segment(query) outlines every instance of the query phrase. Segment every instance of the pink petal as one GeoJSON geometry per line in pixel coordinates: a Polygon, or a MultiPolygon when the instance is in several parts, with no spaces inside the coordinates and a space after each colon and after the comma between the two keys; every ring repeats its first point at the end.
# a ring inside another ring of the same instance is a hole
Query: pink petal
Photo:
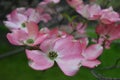
{"type": "Polygon", "coordinates": [[[96,33],[98,34],[102,34],[106,33],[105,28],[106,27],[101,24],[99,24],[96,28],[96,33]]]}
{"type": "Polygon", "coordinates": [[[107,8],[109,9],[103,9],[101,12],[101,17],[100,18],[101,22],[103,22],[105,24],[109,24],[120,21],[120,17],[118,13],[114,11],[112,7],[107,8]]]}
{"type": "Polygon", "coordinates": [[[17,22],[22,23],[23,23],[27,21],[27,16],[22,14],[18,14],[18,17],[19,21],[17,22]]]}
{"type": "Polygon", "coordinates": [[[10,21],[4,21],[5,26],[9,28],[11,30],[20,28],[17,26],[20,26],[10,21]]]}
{"type": "Polygon", "coordinates": [[[19,23],[17,22],[21,23],[26,21],[27,20],[27,16],[24,15],[17,12],[17,10],[13,10],[15,11],[11,11],[13,12],[7,16],[8,20],[14,22],[15,23],[19,23]]]}
{"type": "Polygon", "coordinates": [[[59,0],[51,0],[55,3],[59,3],[61,1],[59,0]]]}
{"type": "Polygon", "coordinates": [[[25,14],[23,13],[27,10],[26,9],[25,7],[19,7],[21,8],[17,8],[16,11],[21,14],[25,14]]]}
{"type": "Polygon", "coordinates": [[[15,10],[14,10],[9,14],[7,15],[7,19],[10,21],[14,22],[18,21],[17,11],[15,10]]]}
{"type": "Polygon", "coordinates": [[[78,6],[76,9],[76,11],[84,17],[90,20],[95,20],[99,18],[100,16],[101,9],[99,5],[96,4],[92,5],[87,5],[89,4],[85,5],[81,7],[78,6]]]}
{"type": "Polygon", "coordinates": [[[35,11],[36,10],[32,8],[28,8],[24,13],[26,15],[30,17],[35,11]]]}
{"type": "Polygon", "coordinates": [[[58,39],[47,39],[41,43],[40,48],[43,52],[47,52],[52,49],[53,49],[53,48],[55,44],[55,41],[58,39]]]}
{"type": "Polygon", "coordinates": [[[101,62],[97,60],[89,60],[91,61],[87,60],[85,60],[81,62],[81,65],[89,68],[93,68],[99,65],[100,63],[101,65],[101,62]]]}
{"type": "Polygon", "coordinates": [[[23,45],[24,42],[28,37],[27,33],[21,30],[16,30],[12,33],[8,33],[7,36],[7,38],[11,44],[16,45],[23,45]]]}
{"type": "Polygon", "coordinates": [[[28,58],[29,60],[30,58],[29,66],[34,69],[37,70],[45,70],[53,66],[54,65],[54,61],[50,60],[46,54],[38,50],[26,50],[26,54],[28,58]]]}
{"type": "Polygon", "coordinates": [[[73,58],[69,59],[65,59],[61,58],[63,59],[57,59],[56,61],[58,65],[64,73],[64,74],[68,76],[72,76],[76,74],[79,69],[81,65],[80,64],[80,60],[78,59],[71,59],[73,58]]]}
{"type": "Polygon", "coordinates": [[[80,42],[75,40],[71,39],[71,37],[66,37],[68,38],[65,38],[57,40],[53,49],[59,53],[59,56],[63,58],[63,57],[67,59],[72,58],[72,59],[79,58],[81,55],[82,48],[80,42]]]}
{"type": "Polygon", "coordinates": [[[50,19],[51,21],[51,16],[49,14],[45,13],[41,16],[41,19],[40,20],[45,22],[46,24],[50,19]]]}
{"type": "Polygon", "coordinates": [[[39,13],[35,11],[35,12],[32,13],[29,17],[28,21],[33,21],[31,22],[39,23],[40,19],[40,14],[39,13]]]}
{"type": "Polygon", "coordinates": [[[99,5],[95,4],[91,5],[90,4],[88,11],[90,15],[88,19],[91,20],[95,20],[99,18],[100,17],[101,7],[99,5]]]}
{"type": "Polygon", "coordinates": [[[83,51],[85,48],[86,50],[86,48],[88,44],[89,43],[88,38],[83,38],[79,39],[82,46],[83,51]]]}
{"type": "Polygon", "coordinates": [[[27,22],[26,24],[28,31],[29,36],[35,38],[37,37],[39,32],[38,25],[36,23],[32,22],[27,22]]]}
{"type": "Polygon", "coordinates": [[[76,11],[84,17],[88,19],[90,15],[88,10],[90,6],[88,5],[84,5],[86,6],[81,7],[83,8],[79,7],[81,8],[77,7],[76,10],[76,11]]]}
{"type": "Polygon", "coordinates": [[[110,32],[109,33],[109,37],[110,35],[109,40],[115,40],[120,38],[120,24],[116,25],[116,24],[108,26],[111,28],[112,28],[110,32]]]}
{"type": "Polygon", "coordinates": [[[49,33],[50,37],[55,38],[60,38],[68,36],[67,35],[65,32],[61,31],[57,28],[55,28],[51,30],[50,31],[49,33]]]}
{"type": "Polygon", "coordinates": [[[79,6],[83,5],[83,0],[66,0],[69,5],[74,8],[77,8],[75,7],[79,6]]]}
{"type": "Polygon", "coordinates": [[[90,46],[85,50],[86,51],[81,54],[85,57],[85,58],[89,60],[93,60],[97,58],[101,55],[103,51],[103,47],[101,45],[97,44],[94,44],[90,46]]]}
{"type": "Polygon", "coordinates": [[[80,33],[78,34],[85,34],[86,31],[85,30],[87,26],[86,24],[80,23],[76,26],[76,30],[80,33]]]}
{"type": "Polygon", "coordinates": [[[50,3],[50,2],[59,3],[61,1],[59,0],[44,0],[45,2],[50,3]]]}
{"type": "Polygon", "coordinates": [[[44,40],[48,38],[48,35],[46,34],[40,34],[36,39],[33,45],[37,45],[44,41],[44,40]]]}

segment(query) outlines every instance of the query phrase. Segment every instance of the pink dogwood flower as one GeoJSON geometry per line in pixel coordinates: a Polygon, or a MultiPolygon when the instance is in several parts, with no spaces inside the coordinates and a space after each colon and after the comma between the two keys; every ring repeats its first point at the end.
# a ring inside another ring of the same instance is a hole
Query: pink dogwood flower
{"type": "Polygon", "coordinates": [[[101,14],[100,21],[101,19],[101,22],[105,24],[109,24],[120,21],[120,17],[118,13],[112,10],[114,9],[111,7],[107,8],[109,9],[103,9],[100,14],[101,14]]]}
{"type": "Polygon", "coordinates": [[[28,13],[29,17],[28,21],[33,21],[37,23],[40,23],[38,22],[42,21],[46,23],[50,20],[51,20],[51,16],[47,13],[46,13],[44,9],[40,7],[36,7],[38,8],[31,10],[33,11],[30,10],[29,12],[29,9],[25,12],[28,13]],[[31,15],[30,13],[31,11],[31,15]]]}
{"type": "Polygon", "coordinates": [[[99,36],[98,41],[97,42],[103,45],[104,43],[105,48],[109,48],[112,41],[113,41],[120,38],[120,24],[110,24],[102,25],[104,24],[99,24],[96,28],[96,32],[99,36]]]}
{"type": "Polygon", "coordinates": [[[26,31],[27,30],[24,23],[27,21],[27,16],[24,15],[17,12],[17,10],[14,10],[9,14],[7,16],[8,21],[4,21],[4,23],[6,26],[7,27],[12,31],[12,30],[21,29],[26,31]]]}
{"type": "Polygon", "coordinates": [[[41,8],[35,8],[37,9],[29,8],[28,9],[22,8],[18,8],[14,10],[9,14],[7,16],[8,21],[4,21],[4,23],[11,31],[15,29],[15,30],[18,29],[24,30],[27,31],[27,29],[25,25],[26,22],[30,22],[31,21],[37,23],[39,23],[41,21],[48,22],[51,18],[51,16],[49,14],[45,13],[43,9],[41,8]]]}
{"type": "Polygon", "coordinates": [[[39,32],[38,25],[36,23],[32,22],[27,22],[26,24],[25,22],[28,32],[28,34],[26,31],[22,30],[13,30],[13,32],[12,33],[8,33],[7,36],[7,38],[11,44],[16,45],[25,45],[32,46],[40,44],[43,40],[47,38],[47,34],[43,34],[39,32]]]}
{"type": "Polygon", "coordinates": [[[101,7],[98,5],[96,4],[88,5],[88,4],[81,7],[78,6],[76,9],[76,11],[84,17],[89,20],[95,20],[99,19],[101,10],[101,7]]]}
{"type": "Polygon", "coordinates": [[[81,65],[89,68],[93,68],[99,65],[101,62],[98,60],[96,59],[102,54],[103,50],[103,47],[99,44],[93,44],[87,47],[88,41],[86,38],[82,38],[84,39],[81,39],[82,47],[83,47],[81,55],[81,65]]]}
{"type": "Polygon", "coordinates": [[[26,50],[26,53],[29,60],[30,60],[29,65],[31,67],[36,70],[45,70],[53,66],[55,62],[57,63],[60,68],[64,73],[65,75],[72,76],[78,71],[80,66],[81,66],[80,63],[80,58],[79,60],[81,51],[81,45],[79,41],[75,40],[71,37],[66,37],[66,38],[48,39],[43,42],[42,43],[40,46],[41,51],[37,50],[26,50]]]}

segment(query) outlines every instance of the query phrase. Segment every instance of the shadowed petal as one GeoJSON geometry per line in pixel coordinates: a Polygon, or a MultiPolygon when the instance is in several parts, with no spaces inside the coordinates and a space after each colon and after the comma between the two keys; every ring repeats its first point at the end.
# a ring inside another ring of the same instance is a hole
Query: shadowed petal
{"type": "Polygon", "coordinates": [[[26,54],[28,58],[28,59],[32,60],[29,62],[29,66],[36,70],[45,70],[53,66],[54,65],[54,61],[50,60],[45,53],[42,52],[37,50],[26,50],[26,54]]]}
{"type": "Polygon", "coordinates": [[[103,48],[101,45],[97,44],[94,44],[90,46],[85,50],[86,51],[81,54],[85,57],[85,58],[89,60],[93,60],[97,58],[102,54],[103,48]]]}
{"type": "Polygon", "coordinates": [[[47,34],[40,34],[36,39],[33,45],[35,45],[39,44],[45,40],[48,36],[47,34]]]}
{"type": "Polygon", "coordinates": [[[81,65],[80,64],[80,60],[78,59],[68,59],[70,60],[66,59],[57,59],[56,61],[58,65],[64,73],[64,74],[68,76],[72,76],[76,74],[76,73],[79,69],[81,65]]]}
{"type": "Polygon", "coordinates": [[[9,33],[7,34],[7,38],[11,44],[16,45],[23,45],[23,43],[28,37],[27,33],[25,31],[21,30],[17,30],[13,31],[13,33],[9,33]]]}
{"type": "Polygon", "coordinates": [[[11,30],[16,29],[20,28],[17,26],[20,26],[12,22],[8,21],[4,21],[5,26],[11,30]]]}
{"type": "Polygon", "coordinates": [[[84,66],[89,68],[93,68],[99,65],[100,64],[102,63],[98,60],[92,60],[94,61],[90,60],[84,60],[81,62],[82,66],[84,66]]]}
{"type": "Polygon", "coordinates": [[[80,54],[82,50],[81,46],[80,41],[75,40],[74,41],[72,37],[66,37],[68,38],[60,39],[57,41],[56,42],[54,48],[54,50],[58,52],[59,54],[59,56],[61,56],[65,58],[73,58],[73,59],[78,57],[82,54],[80,54]]]}
{"type": "Polygon", "coordinates": [[[31,22],[27,22],[26,24],[28,31],[29,36],[35,38],[37,37],[39,31],[38,26],[35,22],[29,21],[31,22]]]}
{"type": "Polygon", "coordinates": [[[44,41],[41,43],[40,48],[43,52],[47,52],[52,49],[53,49],[53,48],[55,44],[55,41],[58,39],[55,39],[51,38],[53,39],[48,39],[44,41]]]}

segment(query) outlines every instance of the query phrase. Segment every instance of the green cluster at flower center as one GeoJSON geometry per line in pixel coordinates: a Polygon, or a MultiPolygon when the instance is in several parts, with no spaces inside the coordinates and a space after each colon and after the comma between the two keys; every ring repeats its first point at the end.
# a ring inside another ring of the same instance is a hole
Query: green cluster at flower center
{"type": "Polygon", "coordinates": [[[22,25],[22,28],[25,28],[26,27],[25,23],[20,24],[22,25]]]}
{"type": "Polygon", "coordinates": [[[50,51],[48,55],[48,56],[51,60],[55,60],[53,59],[57,58],[58,54],[57,56],[57,52],[53,51],[50,51]]]}
{"type": "Polygon", "coordinates": [[[34,40],[33,39],[29,39],[26,41],[29,45],[30,44],[34,43],[34,40]]]}

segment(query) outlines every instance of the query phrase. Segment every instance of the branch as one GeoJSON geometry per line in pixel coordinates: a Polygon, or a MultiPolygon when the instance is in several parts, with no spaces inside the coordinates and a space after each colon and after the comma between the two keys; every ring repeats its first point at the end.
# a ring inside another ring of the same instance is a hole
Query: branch
{"type": "MultiPolygon", "coordinates": [[[[96,71],[96,70],[92,69],[91,72],[93,75],[94,76],[99,80],[120,80],[120,78],[111,78],[105,77],[101,74],[96,71]]],[[[115,63],[114,65],[103,68],[97,70],[107,70],[108,70],[116,68],[120,68],[120,65],[117,64],[120,62],[120,58],[118,58],[115,63]]]]}
{"type": "Polygon", "coordinates": [[[12,55],[17,54],[20,52],[24,51],[26,49],[22,47],[22,48],[17,49],[12,51],[7,52],[0,55],[0,59],[7,57],[12,55]]]}

